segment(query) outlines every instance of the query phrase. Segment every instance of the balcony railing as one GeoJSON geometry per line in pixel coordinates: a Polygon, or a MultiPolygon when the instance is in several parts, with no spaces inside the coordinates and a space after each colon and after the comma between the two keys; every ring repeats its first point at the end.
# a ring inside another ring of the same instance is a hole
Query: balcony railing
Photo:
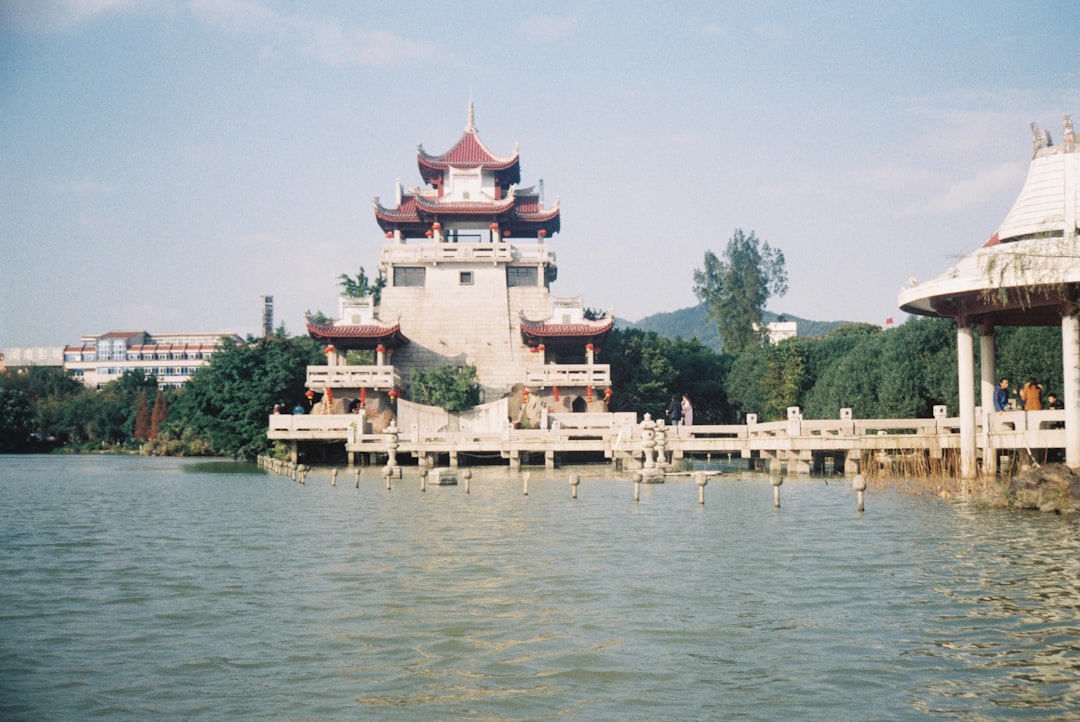
{"type": "Polygon", "coordinates": [[[506,263],[530,262],[555,264],[555,254],[541,244],[521,246],[504,243],[426,243],[422,244],[400,244],[383,246],[379,264],[402,264],[475,263],[479,262],[506,263]]]}
{"type": "Polygon", "coordinates": [[[530,367],[526,369],[526,385],[543,387],[554,386],[607,386],[611,383],[610,367],[606,364],[560,364],[530,367]]]}
{"type": "Polygon", "coordinates": [[[390,390],[401,386],[401,378],[393,366],[368,366],[308,366],[306,386],[314,391],[321,392],[328,388],[366,388],[376,390],[390,390]]]}

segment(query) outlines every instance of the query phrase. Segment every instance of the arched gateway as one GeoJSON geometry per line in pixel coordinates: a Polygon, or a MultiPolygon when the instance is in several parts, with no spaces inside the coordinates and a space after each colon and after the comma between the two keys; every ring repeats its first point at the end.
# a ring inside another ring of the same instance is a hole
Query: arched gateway
{"type": "MultiPolygon", "coordinates": [[[[913,283],[898,296],[899,307],[907,313],[956,319],[958,327],[958,352],[961,470],[964,479],[978,475],[976,437],[979,424],[986,431],[992,424],[995,365],[994,329],[998,326],[1043,326],[1060,324],[1062,337],[1067,466],[1080,469],[1080,322],[1077,315],[1080,298],[1080,249],[1077,208],[1080,197],[1080,157],[1074,141],[1071,116],[1064,116],[1062,145],[1053,145],[1048,131],[1040,130],[1033,122],[1033,157],[1025,184],[1002,224],[983,246],[966,256],[940,276],[926,283],[913,283]],[[982,418],[976,419],[974,368],[974,328],[980,329],[980,381],[982,418]]],[[[984,443],[983,468],[988,474],[997,469],[995,455],[984,443]]]]}

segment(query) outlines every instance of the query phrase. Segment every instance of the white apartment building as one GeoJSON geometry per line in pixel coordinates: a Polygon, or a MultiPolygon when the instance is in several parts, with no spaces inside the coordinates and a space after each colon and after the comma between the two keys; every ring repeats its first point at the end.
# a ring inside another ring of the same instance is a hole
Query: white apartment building
{"type": "Polygon", "coordinates": [[[186,383],[197,369],[207,363],[223,339],[240,344],[244,339],[234,333],[194,333],[151,334],[143,330],[130,331],[114,331],[98,336],[84,336],[79,345],[70,345],[63,348],[63,366],[85,385],[92,388],[100,388],[131,370],[142,369],[144,373],[156,375],[159,387],[178,387],[186,383]]]}

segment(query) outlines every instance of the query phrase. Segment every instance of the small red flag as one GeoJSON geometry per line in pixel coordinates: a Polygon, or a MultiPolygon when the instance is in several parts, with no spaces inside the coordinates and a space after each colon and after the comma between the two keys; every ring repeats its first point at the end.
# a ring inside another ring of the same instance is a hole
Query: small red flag
{"type": "Polygon", "coordinates": [[[886,320],[886,325],[892,325],[893,323],[893,317],[888,317],[886,320]]]}

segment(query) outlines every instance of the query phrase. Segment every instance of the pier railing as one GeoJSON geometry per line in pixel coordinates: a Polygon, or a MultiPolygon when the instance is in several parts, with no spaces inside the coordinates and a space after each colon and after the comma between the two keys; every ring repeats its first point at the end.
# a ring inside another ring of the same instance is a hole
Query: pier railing
{"type": "MultiPolygon", "coordinates": [[[[691,455],[729,455],[733,457],[774,459],[797,464],[799,469],[807,468],[811,460],[825,454],[838,459],[857,459],[862,452],[925,453],[937,458],[945,449],[960,449],[959,418],[940,416],[928,419],[868,419],[806,420],[797,418],[774,422],[725,425],[669,426],[649,420],[639,423],[634,413],[614,414],[549,414],[546,428],[515,429],[508,423],[500,430],[437,430],[415,426],[394,433],[372,433],[365,428],[365,419],[354,414],[322,415],[271,415],[268,435],[271,439],[291,441],[341,440],[350,453],[386,454],[392,442],[399,453],[427,459],[449,454],[453,466],[459,453],[499,454],[513,463],[524,454],[543,454],[548,464],[553,464],[556,453],[597,452],[609,459],[629,463],[646,458],[647,453],[664,454],[672,460],[691,455]]],[[[1065,448],[1064,411],[1047,410],[1030,412],[1020,411],[978,415],[977,444],[984,455],[1017,450],[1065,448]]]]}

